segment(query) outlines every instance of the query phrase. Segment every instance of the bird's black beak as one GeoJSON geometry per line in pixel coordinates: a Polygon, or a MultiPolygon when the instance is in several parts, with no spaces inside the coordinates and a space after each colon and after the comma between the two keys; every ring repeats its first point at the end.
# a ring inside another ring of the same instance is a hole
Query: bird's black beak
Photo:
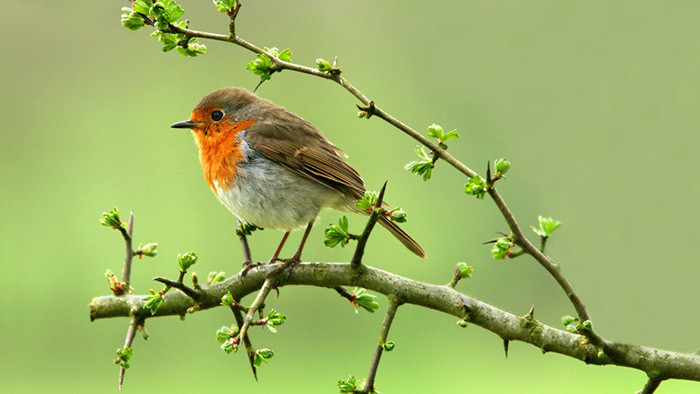
{"type": "Polygon", "coordinates": [[[186,128],[191,129],[201,124],[200,122],[196,122],[188,119],[188,120],[183,121],[175,123],[170,126],[172,128],[186,128]]]}

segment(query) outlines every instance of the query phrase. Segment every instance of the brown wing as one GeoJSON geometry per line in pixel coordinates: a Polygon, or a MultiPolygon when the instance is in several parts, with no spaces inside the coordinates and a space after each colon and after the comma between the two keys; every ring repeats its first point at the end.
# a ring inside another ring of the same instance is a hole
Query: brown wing
{"type": "Polygon", "coordinates": [[[330,142],[312,125],[289,111],[278,111],[273,115],[268,116],[249,127],[246,132],[246,140],[251,147],[273,161],[283,164],[293,172],[338,191],[354,199],[362,198],[365,190],[363,180],[357,171],[340,156],[345,154],[330,142]]]}

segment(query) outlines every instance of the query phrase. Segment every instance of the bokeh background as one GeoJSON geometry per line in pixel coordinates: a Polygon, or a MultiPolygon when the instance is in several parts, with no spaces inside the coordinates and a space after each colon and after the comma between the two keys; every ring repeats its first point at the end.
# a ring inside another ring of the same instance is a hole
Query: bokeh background
{"type": "MultiPolygon", "coordinates": [[[[293,61],[313,66],[315,58],[338,56],[345,76],[381,106],[420,131],[435,121],[448,130],[457,128],[462,138],[450,144],[450,151],[480,172],[488,160],[507,156],[514,168],[499,188],[525,229],[542,213],[565,222],[548,247],[589,308],[600,333],[611,339],[685,352],[699,349],[700,295],[697,249],[699,191],[697,179],[700,118],[700,7],[697,2],[573,1],[488,2],[336,1],[246,1],[239,17],[238,34],[258,45],[293,49],[293,61]]],[[[231,45],[209,41],[207,55],[193,59],[161,51],[146,29],[132,33],[118,23],[123,1],[2,1],[2,14],[0,179],[0,278],[0,389],[4,392],[116,392],[117,367],[112,364],[115,349],[121,347],[127,323],[124,318],[89,322],[87,306],[93,296],[108,294],[104,270],[120,271],[124,244],[117,233],[99,225],[99,214],[115,205],[125,212],[136,211],[135,243],[159,242],[159,257],[135,262],[133,284],[138,294],[156,286],[150,279],[156,275],[176,276],[175,254],[195,250],[201,258],[194,269],[202,276],[215,269],[235,274],[242,261],[232,216],[211,195],[203,179],[191,135],[167,126],[185,118],[204,93],[225,85],[254,88],[258,79],[243,67],[254,55],[231,45]]],[[[506,228],[493,203],[463,195],[464,178],[441,162],[428,183],[402,169],[413,157],[414,142],[380,120],[357,120],[352,97],[333,83],[285,71],[259,89],[259,94],[304,116],[347,152],[371,189],[389,179],[387,200],[408,210],[407,230],[425,246],[430,258],[421,262],[383,231],[377,231],[368,248],[368,263],[414,279],[445,284],[458,260],[474,265],[475,275],[458,286],[461,291],[519,315],[535,304],[537,317],[552,326],[573,310],[553,280],[531,258],[495,262],[483,242],[506,228]]],[[[278,334],[253,330],[255,346],[273,348],[276,358],[259,370],[260,381],[254,383],[243,354],[225,355],[214,340],[217,328],[233,323],[229,312],[219,309],[195,314],[183,322],[176,318],[149,319],[150,341],[138,339],[124,388],[129,392],[180,392],[228,390],[238,392],[335,392],[338,378],[366,375],[383,314],[356,313],[332,291],[313,288],[282,288],[280,298],[267,303],[290,316],[278,334]]],[[[505,360],[500,338],[476,326],[457,328],[455,318],[410,306],[400,309],[390,337],[398,346],[383,358],[376,385],[382,392],[597,393],[638,391],[646,380],[642,372],[615,367],[596,367],[516,342],[505,360]]],[[[183,1],[192,28],[225,33],[228,21],[207,1],[183,1]]],[[[348,261],[352,251],[323,247],[321,230],[341,214],[327,211],[320,219],[304,256],[313,261],[348,261]]],[[[282,233],[266,230],[252,237],[254,258],[266,260],[282,233]]],[[[662,384],[660,393],[687,393],[700,391],[698,383],[670,382],[662,384]]],[[[359,230],[365,220],[351,217],[351,228],[359,230]]],[[[290,253],[301,234],[296,234],[285,253],[290,253]]]]}

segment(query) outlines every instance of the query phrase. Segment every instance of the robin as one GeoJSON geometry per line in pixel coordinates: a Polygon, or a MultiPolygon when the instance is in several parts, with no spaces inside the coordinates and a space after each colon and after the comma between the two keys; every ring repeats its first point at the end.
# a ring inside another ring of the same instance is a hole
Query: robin
{"type": "MultiPolygon", "coordinates": [[[[225,87],[206,95],[193,110],[190,119],[173,124],[171,128],[184,128],[192,130],[206,181],[217,198],[238,218],[259,227],[285,230],[285,234],[270,261],[285,261],[288,265],[300,262],[302,251],[315,219],[323,208],[362,213],[355,205],[355,201],[363,197],[365,190],[364,183],[358,172],[342,158],[346,155],[310,123],[288,110],[256,95],[243,88],[225,87]],[[296,253],[289,259],[278,259],[279,254],[291,231],[306,225],[306,229],[296,253]]],[[[378,221],[412,252],[421,257],[425,257],[425,251],[389,217],[381,215],[378,221]]]]}

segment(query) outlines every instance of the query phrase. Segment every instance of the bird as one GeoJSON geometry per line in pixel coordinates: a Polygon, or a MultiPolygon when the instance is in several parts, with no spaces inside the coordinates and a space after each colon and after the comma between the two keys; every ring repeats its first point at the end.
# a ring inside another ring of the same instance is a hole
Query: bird
{"type": "MultiPolygon", "coordinates": [[[[361,175],[344,159],[348,156],[330,141],[313,125],[294,113],[243,88],[235,87],[223,87],[208,94],[198,103],[187,120],[174,123],[170,127],[178,129],[190,129],[199,150],[199,159],[206,182],[219,201],[239,219],[259,227],[286,231],[270,262],[280,261],[293,265],[300,262],[303,249],[315,220],[323,208],[368,214],[356,207],[355,202],[363,197],[366,190],[361,175]],[[295,255],[288,259],[280,259],[279,255],[291,231],[307,226],[295,255]]],[[[400,241],[409,250],[421,258],[426,256],[424,249],[387,215],[379,215],[378,222],[400,241]]]]}

